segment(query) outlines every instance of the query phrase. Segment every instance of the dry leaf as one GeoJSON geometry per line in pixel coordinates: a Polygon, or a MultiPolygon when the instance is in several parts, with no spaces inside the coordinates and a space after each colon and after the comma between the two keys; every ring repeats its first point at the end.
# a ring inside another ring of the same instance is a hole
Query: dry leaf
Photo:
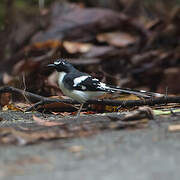
{"type": "Polygon", "coordinates": [[[48,127],[55,126],[62,125],[65,123],[60,122],[46,121],[48,120],[42,119],[40,118],[35,116],[34,114],[33,116],[33,120],[38,124],[44,126],[50,126],[48,127]]]}
{"type": "Polygon", "coordinates": [[[15,104],[16,107],[22,110],[26,110],[25,109],[30,107],[31,105],[26,103],[20,102],[19,102],[15,104]]]}
{"type": "Polygon", "coordinates": [[[37,49],[52,48],[56,48],[60,46],[61,46],[61,42],[58,40],[48,40],[44,42],[37,42],[30,46],[26,47],[26,51],[30,51],[32,49],[37,49]]]}
{"type": "MultiPolygon", "coordinates": [[[[60,112],[69,111],[75,111],[78,109],[76,107],[70,104],[59,102],[53,102],[55,103],[46,104],[42,106],[44,108],[47,110],[51,110],[60,112]]],[[[38,109],[41,108],[41,106],[39,106],[38,109]]]]}
{"type": "MultiPolygon", "coordinates": [[[[116,93],[107,93],[99,97],[98,99],[106,99],[117,100],[121,101],[128,100],[140,100],[141,98],[135,95],[131,94],[123,94],[115,92],[116,93]]],[[[97,111],[102,112],[106,111],[111,112],[117,112],[121,110],[123,110],[118,108],[120,107],[119,106],[115,106],[103,105],[98,104],[94,105],[91,105],[91,108],[96,110],[97,111]]],[[[128,110],[125,108],[122,109],[124,110],[128,110]]]]}
{"type": "Polygon", "coordinates": [[[16,105],[11,104],[3,106],[2,110],[5,111],[11,110],[14,111],[22,111],[22,112],[24,111],[20,108],[15,106],[16,105]]]}
{"type": "Polygon", "coordinates": [[[97,35],[97,38],[99,42],[106,42],[111,45],[118,47],[125,47],[131,44],[134,44],[136,41],[136,37],[135,37],[128,33],[122,32],[113,32],[109,33],[105,33],[97,35]]]}
{"type": "Polygon", "coordinates": [[[71,146],[69,149],[69,151],[73,153],[77,153],[85,149],[83,148],[85,147],[78,145],[73,145],[75,146],[71,146]]]}
{"type": "Polygon", "coordinates": [[[151,108],[146,106],[142,107],[140,107],[136,110],[129,112],[128,112],[122,120],[123,121],[129,121],[140,120],[144,119],[148,120],[150,119],[154,119],[154,114],[151,108]]]}
{"type": "Polygon", "coordinates": [[[169,125],[168,127],[168,131],[171,132],[176,132],[180,131],[180,124],[175,124],[177,125],[169,125]]]}
{"type": "Polygon", "coordinates": [[[3,81],[2,79],[3,83],[4,85],[5,83],[5,85],[10,83],[13,79],[13,77],[7,73],[5,72],[3,75],[3,81]]]}
{"type": "Polygon", "coordinates": [[[2,93],[0,96],[0,105],[3,106],[8,105],[10,103],[12,95],[10,94],[12,93],[2,93]]]}
{"type": "Polygon", "coordinates": [[[92,45],[88,43],[84,43],[74,42],[65,41],[63,44],[64,48],[71,54],[78,53],[85,53],[89,51],[91,49],[92,45]]]}

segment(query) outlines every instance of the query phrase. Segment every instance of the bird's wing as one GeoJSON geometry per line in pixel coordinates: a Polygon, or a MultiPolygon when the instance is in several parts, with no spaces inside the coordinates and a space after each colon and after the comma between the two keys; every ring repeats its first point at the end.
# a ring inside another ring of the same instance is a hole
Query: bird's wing
{"type": "Polygon", "coordinates": [[[133,90],[126,88],[122,88],[114,86],[109,86],[104,83],[100,82],[98,79],[94,78],[91,76],[87,74],[84,73],[80,75],[82,76],[74,76],[73,78],[73,75],[69,76],[68,75],[65,79],[65,84],[67,84],[71,86],[68,88],[84,91],[98,91],[111,92],[109,93],[114,92],[119,91],[117,92],[128,94],[133,94],[142,97],[146,98],[155,97],[160,97],[163,95],[157,93],[149,92],[142,90],[133,90]]]}
{"type": "Polygon", "coordinates": [[[65,85],[72,89],[74,89],[84,91],[99,91],[110,92],[114,92],[114,90],[109,89],[107,85],[106,84],[101,82],[97,79],[92,77],[92,76],[89,75],[84,73],[85,74],[81,74],[81,76],[76,76],[70,75],[65,77],[64,80],[65,85]]]}
{"type": "Polygon", "coordinates": [[[116,90],[113,90],[106,85],[106,84],[101,82],[97,79],[90,76],[88,77],[79,83],[74,85],[75,88],[80,88],[81,90],[88,91],[100,91],[109,92],[113,92],[116,90]]]}

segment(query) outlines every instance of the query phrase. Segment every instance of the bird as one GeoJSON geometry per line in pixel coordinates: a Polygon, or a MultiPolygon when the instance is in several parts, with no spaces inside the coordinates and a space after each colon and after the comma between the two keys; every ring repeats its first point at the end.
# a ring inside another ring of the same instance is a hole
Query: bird
{"type": "Polygon", "coordinates": [[[59,87],[63,93],[65,95],[75,100],[81,104],[79,109],[77,113],[77,117],[79,117],[80,113],[85,102],[86,102],[91,99],[96,98],[106,93],[112,93],[117,91],[121,93],[132,94],[145,98],[154,97],[152,96],[158,97],[162,94],[149,92],[142,90],[133,90],[126,88],[122,88],[114,86],[108,85],[107,84],[102,82],[96,78],[84,72],[82,72],[77,69],[70,63],[66,60],[62,59],[56,59],[53,64],[48,64],[48,67],[54,68],[59,73],[58,78],[58,83],[59,87]]]}

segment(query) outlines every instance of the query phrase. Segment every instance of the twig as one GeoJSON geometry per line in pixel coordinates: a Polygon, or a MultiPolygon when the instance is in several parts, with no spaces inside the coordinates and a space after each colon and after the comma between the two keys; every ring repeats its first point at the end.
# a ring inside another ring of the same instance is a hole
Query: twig
{"type": "MultiPolygon", "coordinates": [[[[180,96],[166,96],[162,97],[150,99],[138,100],[129,100],[125,101],[113,100],[90,100],[85,103],[89,104],[97,104],[114,106],[129,107],[139,106],[150,105],[148,106],[160,105],[170,103],[180,103],[180,96]]],[[[32,102],[38,102],[34,104],[34,105],[27,109],[27,111],[29,111],[33,109],[38,107],[39,105],[43,105],[52,103],[57,102],[61,103],[74,104],[79,104],[78,102],[70,99],[62,99],[48,98],[32,93],[22,90],[12,87],[1,87],[0,90],[0,94],[2,93],[9,92],[13,94],[18,94],[23,95],[23,94],[32,102]]]]}
{"type": "Polygon", "coordinates": [[[32,105],[28,98],[27,98],[25,94],[26,90],[26,86],[25,77],[25,73],[23,71],[22,75],[23,85],[24,85],[23,94],[24,97],[28,104],[29,103],[31,105],[32,105]]]}
{"type": "Polygon", "coordinates": [[[7,86],[3,87],[0,87],[0,94],[3,93],[9,92],[9,93],[21,95],[24,97],[24,95],[32,102],[36,102],[42,100],[44,97],[45,99],[45,97],[32,93],[19,89],[13,87],[7,86]]]}
{"type": "Polygon", "coordinates": [[[59,103],[74,104],[80,104],[78,102],[70,99],[62,99],[48,98],[43,98],[42,100],[36,103],[25,111],[28,111],[35,110],[39,107],[38,106],[42,105],[40,106],[47,104],[55,103],[59,103]]]}
{"type": "MultiPolygon", "coordinates": [[[[179,96],[175,96],[173,97],[163,97],[151,99],[141,100],[129,100],[125,101],[113,100],[90,100],[85,103],[90,104],[97,104],[106,105],[115,106],[128,107],[142,106],[147,105],[151,106],[170,103],[180,103],[180,98],[179,96]]],[[[59,102],[72,104],[76,104],[79,103],[75,101],[70,99],[65,99],[63,100],[50,98],[46,98],[44,99],[43,99],[39,102],[38,102],[28,109],[26,110],[29,111],[30,111],[36,108],[40,105],[51,104],[49,103],[59,102]]]]}

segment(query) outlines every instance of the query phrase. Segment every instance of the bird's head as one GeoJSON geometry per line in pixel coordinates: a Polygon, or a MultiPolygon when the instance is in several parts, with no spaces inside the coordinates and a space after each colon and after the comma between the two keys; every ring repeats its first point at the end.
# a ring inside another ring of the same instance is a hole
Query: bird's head
{"type": "Polygon", "coordinates": [[[73,70],[74,68],[70,63],[65,60],[57,59],[59,60],[54,61],[54,63],[53,64],[49,64],[48,67],[50,67],[54,68],[59,72],[66,72],[67,73],[73,70]]]}

